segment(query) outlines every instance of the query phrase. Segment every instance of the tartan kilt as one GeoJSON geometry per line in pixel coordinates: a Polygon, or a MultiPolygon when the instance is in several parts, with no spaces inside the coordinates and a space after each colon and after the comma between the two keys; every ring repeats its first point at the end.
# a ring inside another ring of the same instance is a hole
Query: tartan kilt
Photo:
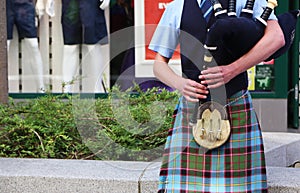
{"type": "Polygon", "coordinates": [[[159,182],[158,193],[188,193],[192,192],[213,193],[221,192],[224,193],[246,193],[255,192],[253,193],[268,192],[263,141],[260,126],[258,122],[257,117],[252,105],[252,100],[249,91],[240,91],[227,100],[228,104],[227,109],[231,126],[231,134],[227,142],[218,148],[211,150],[205,150],[198,145],[193,138],[192,129],[189,125],[189,115],[191,114],[193,107],[192,103],[188,102],[182,97],[179,102],[175,111],[176,113],[173,127],[169,131],[165,146],[162,163],[159,176],[159,182]]]}

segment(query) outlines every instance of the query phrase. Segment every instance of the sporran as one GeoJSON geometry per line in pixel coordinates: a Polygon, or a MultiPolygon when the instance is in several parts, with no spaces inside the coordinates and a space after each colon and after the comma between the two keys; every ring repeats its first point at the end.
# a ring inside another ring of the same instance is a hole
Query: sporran
{"type": "Polygon", "coordinates": [[[193,136],[196,142],[201,146],[208,149],[213,149],[219,147],[227,141],[230,135],[230,130],[231,130],[226,109],[223,105],[213,101],[209,101],[202,104],[198,107],[197,120],[196,124],[193,125],[193,136]]]}

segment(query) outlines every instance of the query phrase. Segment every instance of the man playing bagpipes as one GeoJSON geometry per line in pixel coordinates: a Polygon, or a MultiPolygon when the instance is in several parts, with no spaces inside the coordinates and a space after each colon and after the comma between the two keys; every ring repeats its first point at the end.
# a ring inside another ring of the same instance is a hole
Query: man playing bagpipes
{"type": "MultiPolygon", "coordinates": [[[[166,142],[160,174],[158,192],[172,192],[176,193],[191,192],[220,192],[224,193],[235,192],[268,192],[263,143],[260,126],[253,108],[251,97],[247,89],[248,83],[246,70],[266,59],[285,44],[283,32],[273,12],[269,16],[263,36],[259,40],[250,50],[230,63],[220,66],[206,68],[203,60],[205,52],[204,46],[208,29],[216,22],[216,17],[209,13],[210,6],[205,10],[206,4],[205,0],[175,0],[168,5],[161,19],[150,43],[149,48],[157,53],[154,64],[154,73],[156,77],[169,86],[178,90],[182,95],[175,111],[174,127],[169,130],[166,142]],[[201,114],[203,121],[198,122],[204,128],[198,133],[199,138],[207,139],[211,143],[224,134],[210,135],[215,132],[214,125],[227,127],[229,122],[230,135],[223,144],[215,148],[209,148],[199,145],[193,134],[194,124],[190,124],[195,106],[200,100],[205,107],[206,102],[214,101],[205,108],[201,114]],[[169,68],[168,63],[179,43],[180,46],[182,77],[169,68]],[[209,108],[214,106],[213,102],[218,102],[222,107],[209,108]],[[227,118],[222,110],[222,109],[226,110],[227,118]]],[[[253,18],[259,17],[267,5],[266,0],[256,0],[253,6],[253,18]]],[[[246,0],[236,0],[236,12],[238,17],[246,4],[246,0]]],[[[228,9],[228,0],[219,0],[223,8],[228,9]]]]}
{"type": "MultiPolygon", "coordinates": [[[[247,1],[238,18],[235,11],[236,0],[228,0],[228,10],[222,8],[222,6],[218,0],[211,0],[214,10],[214,14],[217,19],[209,28],[205,41],[205,52],[202,67],[204,70],[211,67],[229,64],[233,62],[245,54],[263,37],[268,19],[277,5],[277,0],[268,0],[267,6],[259,17],[253,18],[253,8],[255,0],[247,0],[247,1]]],[[[191,122],[193,126],[193,134],[196,141],[201,146],[208,148],[215,148],[223,144],[228,138],[230,134],[230,125],[227,119],[227,112],[217,102],[206,102],[205,106],[202,101],[200,101],[200,104],[195,104],[194,114],[191,119],[191,122]],[[220,106],[218,110],[216,106],[220,106]],[[210,113],[214,111],[214,115],[210,113]]],[[[267,60],[275,59],[285,53],[290,47],[294,38],[297,19],[300,13],[300,10],[293,10],[280,15],[278,17],[279,24],[283,32],[285,41],[285,45],[278,50],[266,59],[267,60]]],[[[226,86],[228,92],[230,92],[230,84],[233,82],[229,82],[226,86]]],[[[243,77],[240,77],[241,82],[243,77]]]]}

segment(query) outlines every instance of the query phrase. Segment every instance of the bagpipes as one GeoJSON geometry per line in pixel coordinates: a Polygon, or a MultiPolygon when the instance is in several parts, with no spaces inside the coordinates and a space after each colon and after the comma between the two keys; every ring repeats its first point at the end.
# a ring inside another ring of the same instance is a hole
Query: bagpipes
{"type": "MultiPolygon", "coordinates": [[[[211,0],[214,10],[214,14],[217,19],[215,23],[209,29],[204,47],[207,50],[204,59],[205,62],[211,55],[218,65],[226,65],[231,63],[246,53],[261,39],[264,34],[265,29],[267,25],[267,20],[274,9],[277,5],[277,0],[268,0],[267,6],[259,18],[253,18],[253,9],[255,0],[248,0],[239,17],[236,16],[235,8],[236,4],[236,0],[229,0],[228,11],[223,9],[219,1],[217,0],[211,0]]],[[[294,38],[297,19],[299,15],[299,10],[296,10],[287,12],[278,16],[278,22],[284,34],[286,44],[274,53],[274,54],[267,59],[268,60],[277,58],[286,52],[290,47],[294,38]]]]}
{"type": "MultiPolygon", "coordinates": [[[[214,24],[209,29],[204,47],[205,49],[203,65],[203,69],[213,65],[213,60],[219,65],[226,65],[233,62],[246,53],[263,37],[265,29],[267,25],[267,21],[272,12],[277,5],[277,0],[268,0],[267,6],[259,18],[253,18],[253,9],[255,0],[247,0],[246,4],[239,17],[237,17],[235,9],[236,7],[236,0],[229,0],[228,6],[228,10],[224,10],[218,0],[211,0],[213,7],[216,20],[214,24]]],[[[190,122],[193,128],[193,135],[196,142],[201,146],[208,149],[212,149],[220,146],[226,142],[230,135],[230,124],[227,118],[226,107],[214,101],[202,102],[200,100],[200,105],[195,106],[194,114],[192,116],[190,122]]],[[[290,47],[294,38],[297,19],[299,15],[299,10],[295,11],[291,11],[278,16],[278,22],[284,34],[286,44],[266,60],[274,59],[285,53],[290,47]]]]}

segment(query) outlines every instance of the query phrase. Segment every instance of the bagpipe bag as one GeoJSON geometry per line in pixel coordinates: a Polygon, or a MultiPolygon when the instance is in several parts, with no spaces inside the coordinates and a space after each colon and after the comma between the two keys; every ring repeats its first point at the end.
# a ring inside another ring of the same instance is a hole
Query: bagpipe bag
{"type": "MultiPolygon", "coordinates": [[[[253,7],[256,0],[248,0],[239,17],[236,16],[235,9],[235,0],[229,0],[229,4],[228,11],[223,9],[218,0],[211,0],[214,8],[215,15],[217,19],[215,23],[210,28],[208,32],[206,41],[204,46],[209,52],[211,54],[218,65],[224,65],[229,64],[237,59],[246,53],[261,39],[264,34],[265,27],[267,26],[267,21],[271,13],[277,5],[277,0],[269,0],[266,8],[259,18],[253,18],[253,7]]],[[[293,41],[294,37],[297,19],[299,15],[299,10],[294,10],[282,14],[278,16],[278,22],[284,34],[286,44],[266,60],[274,59],[285,53],[290,47],[293,41]]]]}

